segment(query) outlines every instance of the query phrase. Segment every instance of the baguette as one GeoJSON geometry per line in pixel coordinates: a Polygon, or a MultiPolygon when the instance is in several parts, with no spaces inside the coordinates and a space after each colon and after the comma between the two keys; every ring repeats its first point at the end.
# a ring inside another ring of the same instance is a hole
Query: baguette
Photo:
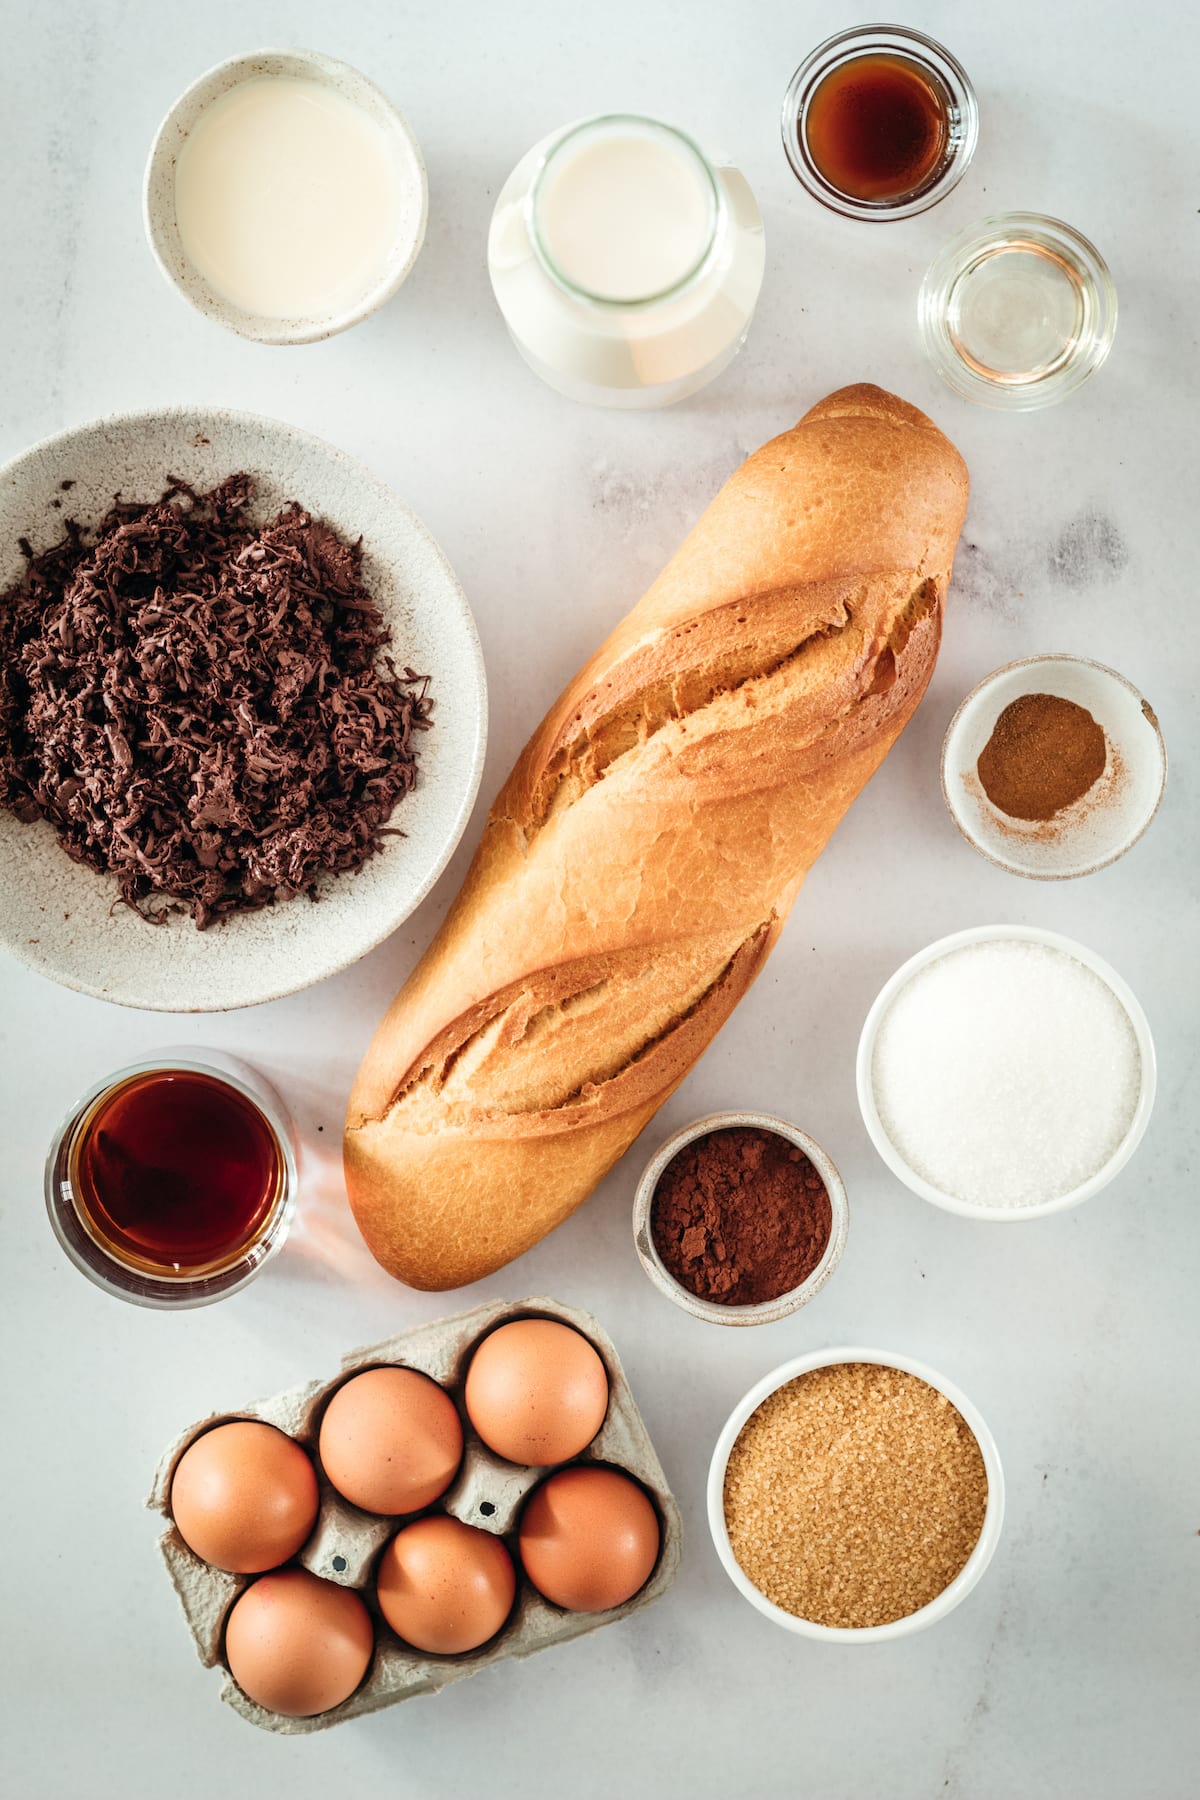
{"type": "Polygon", "coordinates": [[[870,385],[837,391],[742,465],[712,502],[665,571],[550,709],[495,802],[464,885],[445,922],[376,1031],[351,1094],[343,1146],[349,1200],[368,1247],[388,1271],[418,1289],[445,1289],[483,1278],[535,1244],[581,1203],[685,1076],[761,969],[807,871],[916,708],[935,666],[945,594],[969,493],[965,465],[949,441],[914,407],[870,385]]]}

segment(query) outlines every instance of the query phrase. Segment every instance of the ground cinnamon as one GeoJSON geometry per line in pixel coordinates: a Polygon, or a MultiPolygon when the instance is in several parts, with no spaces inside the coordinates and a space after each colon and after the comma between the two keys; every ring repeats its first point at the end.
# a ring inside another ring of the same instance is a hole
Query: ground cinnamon
{"type": "Polygon", "coordinates": [[[757,1127],[736,1127],[711,1132],[687,1144],[669,1163],[656,1186],[651,1209],[651,1236],[668,1273],[700,1299],[731,1305],[754,1305],[773,1299],[800,1285],[817,1268],[833,1228],[831,1203],[822,1178],[804,1152],[780,1134],[757,1127]]]}
{"type": "Polygon", "coordinates": [[[1038,693],[1020,696],[1002,711],[978,760],[977,773],[986,795],[997,809],[1013,819],[1044,822],[1082,798],[1104,774],[1108,747],[1103,729],[1084,707],[1059,696],[1038,693]]]}

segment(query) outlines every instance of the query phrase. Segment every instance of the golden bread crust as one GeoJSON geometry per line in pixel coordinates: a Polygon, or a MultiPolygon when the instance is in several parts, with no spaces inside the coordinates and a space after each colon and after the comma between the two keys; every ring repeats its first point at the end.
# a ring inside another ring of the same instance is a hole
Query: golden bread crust
{"type": "Polygon", "coordinates": [[[448,1288],[483,1277],[528,1248],[578,1206],[686,1074],[762,967],[806,872],[919,703],[936,660],[945,592],[967,504],[967,470],[951,444],[915,407],[867,385],[829,395],[795,427],[750,457],[716,497],[665,570],[552,706],[496,800],[458,900],[375,1034],[350,1097],[344,1161],[351,1205],[371,1251],[396,1276],[419,1288],[448,1288]]]}

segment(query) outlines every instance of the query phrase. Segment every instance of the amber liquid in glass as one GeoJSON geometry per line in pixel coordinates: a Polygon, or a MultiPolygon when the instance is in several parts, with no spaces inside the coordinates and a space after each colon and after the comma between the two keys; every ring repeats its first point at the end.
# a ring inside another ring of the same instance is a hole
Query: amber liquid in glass
{"type": "Polygon", "coordinates": [[[810,158],[826,181],[840,193],[861,201],[895,200],[921,189],[942,163],[949,138],[950,98],[935,76],[904,56],[880,52],[853,58],[827,74],[813,92],[800,127],[810,158]]]}
{"type": "Polygon", "coordinates": [[[143,1271],[166,1276],[191,1276],[220,1269],[237,1260],[267,1228],[284,1186],[285,1162],[273,1129],[254,1103],[217,1077],[189,1070],[161,1070],[135,1075],[98,1097],[78,1124],[70,1156],[70,1182],[76,1210],[92,1240],[116,1260],[143,1271]]]}

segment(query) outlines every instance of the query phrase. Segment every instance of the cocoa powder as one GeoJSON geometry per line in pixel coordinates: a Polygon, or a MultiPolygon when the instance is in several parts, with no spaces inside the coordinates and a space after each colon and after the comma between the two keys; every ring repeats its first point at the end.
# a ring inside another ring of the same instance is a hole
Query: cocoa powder
{"type": "Polygon", "coordinates": [[[1003,814],[1022,821],[1045,822],[1086,795],[1104,773],[1109,749],[1104,731],[1087,709],[1063,697],[1047,694],[1024,694],[1004,708],[997,718],[990,737],[977,761],[977,774],[988,799],[1003,814]]]}
{"type": "Polygon", "coordinates": [[[831,1203],[822,1178],[802,1150],[777,1133],[751,1126],[717,1130],[694,1140],[680,1150],[659,1177],[651,1205],[651,1238],[666,1269],[683,1287],[700,1299],[730,1305],[753,1305],[774,1299],[800,1285],[817,1268],[833,1228],[831,1203]]]}

